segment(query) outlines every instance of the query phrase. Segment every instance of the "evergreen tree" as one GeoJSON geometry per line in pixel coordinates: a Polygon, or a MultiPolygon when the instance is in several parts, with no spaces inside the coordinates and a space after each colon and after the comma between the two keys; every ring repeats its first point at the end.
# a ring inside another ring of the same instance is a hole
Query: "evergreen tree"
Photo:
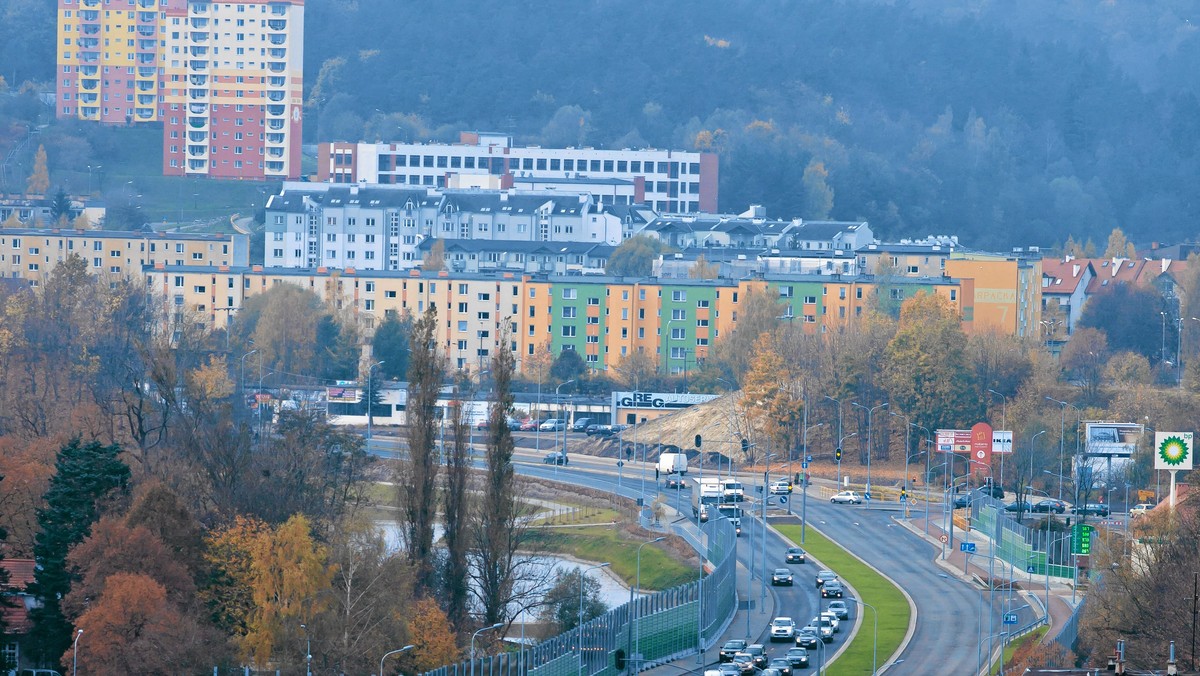
{"type": "Polygon", "coordinates": [[[124,491],[131,475],[128,466],[118,458],[122,448],[117,445],[104,445],[96,441],[82,442],[77,436],[60,449],[56,461],[55,473],[44,497],[45,507],[37,510],[39,531],[35,538],[34,553],[38,565],[30,592],[42,601],[43,606],[32,611],[31,647],[36,656],[44,660],[53,660],[64,654],[72,641],[72,626],[62,612],[61,601],[70,592],[73,578],[65,562],[70,549],[89,536],[92,524],[99,518],[101,501],[113,491],[124,491]]]}
{"type": "Polygon", "coordinates": [[[70,217],[71,207],[71,201],[68,195],[64,189],[60,187],[57,191],[52,200],[50,207],[50,214],[55,224],[61,226],[66,225],[70,217]]]}
{"type": "Polygon", "coordinates": [[[412,318],[406,314],[401,318],[391,314],[376,329],[371,340],[372,349],[371,353],[374,360],[384,362],[377,372],[383,377],[393,380],[401,380],[407,374],[409,350],[409,337],[412,332],[412,318]]]}

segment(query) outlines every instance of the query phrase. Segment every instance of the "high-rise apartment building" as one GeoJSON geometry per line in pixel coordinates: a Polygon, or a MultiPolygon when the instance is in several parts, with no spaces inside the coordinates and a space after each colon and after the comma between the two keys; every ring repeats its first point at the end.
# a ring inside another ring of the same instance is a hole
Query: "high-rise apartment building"
{"type": "Polygon", "coordinates": [[[58,0],[59,75],[56,115],[116,124],[162,122],[164,175],[274,180],[299,177],[302,99],[304,0],[235,0],[227,3],[201,0],[58,0]]]}

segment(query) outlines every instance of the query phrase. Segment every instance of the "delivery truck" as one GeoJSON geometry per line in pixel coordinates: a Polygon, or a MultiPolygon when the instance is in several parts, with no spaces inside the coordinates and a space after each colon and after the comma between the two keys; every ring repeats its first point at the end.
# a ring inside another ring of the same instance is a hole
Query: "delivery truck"
{"type": "Polygon", "coordinates": [[[683,453],[677,452],[665,452],[660,454],[658,461],[658,470],[660,474],[664,476],[672,474],[686,475],[688,468],[687,456],[683,453]]]}

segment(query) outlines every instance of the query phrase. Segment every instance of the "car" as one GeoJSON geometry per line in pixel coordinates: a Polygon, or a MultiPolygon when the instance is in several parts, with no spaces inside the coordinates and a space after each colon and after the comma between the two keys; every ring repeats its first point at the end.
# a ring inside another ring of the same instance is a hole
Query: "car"
{"type": "Polygon", "coordinates": [[[806,649],[813,648],[817,648],[820,640],[816,632],[810,627],[804,627],[796,631],[795,645],[806,649]]]}
{"type": "Polygon", "coordinates": [[[842,598],[844,594],[843,588],[840,582],[836,580],[830,580],[821,586],[821,594],[822,598],[842,598]]]}
{"type": "Polygon", "coordinates": [[[793,577],[791,571],[785,568],[778,568],[773,571],[771,579],[771,584],[774,586],[793,586],[793,577]]]}
{"type": "Polygon", "coordinates": [[[828,604],[826,612],[834,613],[839,620],[847,620],[849,617],[848,606],[845,601],[837,600],[839,601],[833,601],[828,604]]]}
{"type": "Polygon", "coordinates": [[[543,460],[544,464],[551,464],[565,466],[569,463],[569,459],[566,453],[559,451],[554,451],[547,454],[543,460]]]}
{"type": "Polygon", "coordinates": [[[750,644],[744,651],[752,656],[754,666],[760,669],[766,667],[767,663],[767,657],[765,647],[761,644],[750,644]]]}
{"type": "Polygon", "coordinates": [[[864,501],[861,495],[854,491],[841,491],[831,497],[830,502],[836,504],[860,504],[864,501]]]}
{"type": "Polygon", "coordinates": [[[838,579],[837,574],[830,570],[822,569],[816,575],[816,587],[820,587],[830,581],[835,581],[838,579]]]}
{"type": "Polygon", "coordinates": [[[1015,512],[1019,513],[1024,512],[1030,512],[1032,508],[1029,502],[1023,501],[1015,501],[1008,504],[1003,508],[1007,512],[1015,512]]]}
{"type": "Polygon", "coordinates": [[[1149,511],[1154,508],[1154,505],[1147,503],[1139,503],[1129,509],[1129,516],[1131,519],[1145,515],[1149,511]]]}
{"type": "MultiPolygon", "coordinates": [[[[781,676],[792,676],[792,665],[789,659],[781,657],[777,657],[771,659],[768,663],[767,670],[774,670],[781,674],[781,676]]],[[[762,672],[765,676],[766,671],[762,672]]]]}
{"type": "Polygon", "coordinates": [[[1003,500],[1005,496],[1005,491],[999,485],[992,483],[988,483],[978,488],[979,491],[984,494],[996,499],[1003,500]]]}
{"type": "Polygon", "coordinates": [[[1034,504],[1031,511],[1037,513],[1047,513],[1064,514],[1068,506],[1064,501],[1051,498],[1042,500],[1034,504]]]}
{"type": "Polygon", "coordinates": [[[594,424],[590,424],[584,431],[587,436],[609,436],[612,432],[612,425],[594,424]]]}
{"type": "Polygon", "coordinates": [[[970,496],[966,494],[962,494],[957,496],[954,501],[954,508],[958,509],[969,508],[971,500],[970,496]]]}
{"type": "Polygon", "coordinates": [[[770,486],[770,493],[773,495],[789,495],[792,491],[792,485],[787,479],[782,479],[773,482],[770,486]]]}
{"type": "Polygon", "coordinates": [[[584,432],[589,425],[593,424],[594,420],[591,418],[577,418],[575,422],[570,429],[574,432],[584,432]]]}
{"type": "Polygon", "coordinates": [[[720,647],[718,655],[719,662],[723,663],[731,661],[735,654],[744,650],[748,643],[746,640],[736,639],[728,641],[720,647]]]}
{"type": "Polygon", "coordinates": [[[519,420],[511,418],[507,420],[507,426],[510,431],[518,431],[522,428],[523,422],[519,420]]]}
{"type": "Polygon", "coordinates": [[[770,638],[772,641],[779,640],[790,640],[794,639],[795,633],[795,622],[789,617],[777,617],[771,622],[770,629],[770,638]]]}
{"type": "Polygon", "coordinates": [[[478,431],[487,430],[489,426],[489,422],[486,418],[476,423],[474,427],[478,431]]]}
{"type": "Polygon", "coordinates": [[[1088,503],[1080,507],[1076,507],[1072,509],[1072,513],[1082,515],[1094,515],[1104,517],[1109,517],[1110,511],[1108,505],[1100,503],[1088,503]]]}
{"type": "Polygon", "coordinates": [[[519,427],[519,431],[534,431],[538,429],[539,425],[538,420],[531,418],[521,423],[519,427]]]}
{"type": "Polygon", "coordinates": [[[800,647],[793,647],[787,651],[785,657],[794,668],[807,668],[809,665],[808,651],[804,648],[800,647]]]}
{"type": "Polygon", "coordinates": [[[793,563],[802,564],[806,563],[806,555],[802,548],[796,547],[791,547],[786,550],[785,558],[785,562],[790,564],[793,563]]]}
{"type": "Polygon", "coordinates": [[[833,630],[836,633],[840,631],[840,621],[836,613],[829,611],[822,611],[820,615],[822,617],[828,618],[831,622],[833,630]]]}
{"type": "Polygon", "coordinates": [[[742,675],[754,674],[757,669],[754,663],[754,659],[752,655],[744,651],[739,651],[732,656],[731,663],[736,666],[742,675]]]}
{"type": "Polygon", "coordinates": [[[836,630],[831,619],[827,617],[817,616],[810,621],[810,625],[818,628],[820,636],[824,642],[828,643],[832,641],[833,635],[836,630]]]}
{"type": "Polygon", "coordinates": [[[688,487],[687,484],[686,478],[679,474],[672,473],[665,476],[665,488],[672,489],[683,489],[688,487]]]}
{"type": "Polygon", "coordinates": [[[731,662],[729,663],[719,664],[717,669],[715,670],[719,676],[741,676],[741,669],[731,662]]]}
{"type": "Polygon", "coordinates": [[[539,431],[561,431],[565,430],[566,424],[565,420],[552,418],[541,423],[538,427],[539,431]]]}
{"type": "Polygon", "coordinates": [[[778,669],[769,667],[759,670],[757,676],[783,676],[781,672],[778,669]]]}

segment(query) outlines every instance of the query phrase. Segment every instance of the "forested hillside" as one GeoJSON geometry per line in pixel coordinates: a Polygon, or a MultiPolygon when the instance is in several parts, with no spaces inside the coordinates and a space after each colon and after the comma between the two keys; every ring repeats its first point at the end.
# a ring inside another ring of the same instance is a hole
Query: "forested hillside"
{"type": "MultiPolygon", "coordinates": [[[[731,212],[762,202],[770,215],[868,219],[885,238],[955,232],[969,245],[989,247],[1061,243],[1068,233],[1100,241],[1116,225],[1140,242],[1191,238],[1199,206],[1195,184],[1200,117],[1195,69],[1200,43],[1184,0],[1133,3],[1096,0],[991,2],[938,0],[748,1],[704,3],[591,0],[561,3],[446,0],[432,4],[381,0],[314,0],[306,5],[307,138],[326,140],[453,140],[463,127],[509,132],[522,143],[611,147],[663,146],[712,149],[721,154],[721,209],[731,212]]],[[[0,26],[6,77],[53,79],[53,65],[20,63],[24,54],[47,57],[54,53],[29,37],[53,35],[51,0],[7,0],[0,26]],[[35,21],[40,6],[50,28],[35,21]]]]}

